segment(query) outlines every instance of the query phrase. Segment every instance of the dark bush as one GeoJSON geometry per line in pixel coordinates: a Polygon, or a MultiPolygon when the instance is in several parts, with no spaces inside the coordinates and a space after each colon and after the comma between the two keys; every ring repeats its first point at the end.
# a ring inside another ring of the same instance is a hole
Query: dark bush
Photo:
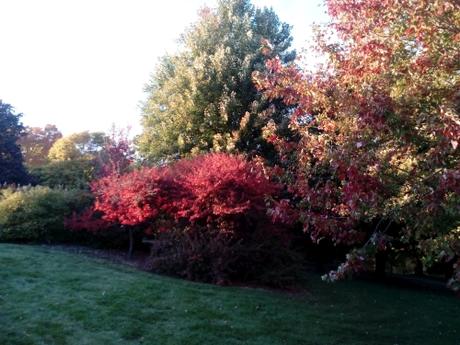
{"type": "Polygon", "coordinates": [[[207,282],[222,285],[240,283],[251,283],[279,287],[291,286],[296,280],[300,271],[301,256],[293,250],[280,238],[266,236],[263,231],[258,230],[245,239],[233,237],[216,230],[211,230],[204,228],[199,229],[195,228],[191,229],[178,229],[159,234],[153,244],[152,256],[148,262],[148,268],[156,272],[179,276],[190,280],[207,282]]]}

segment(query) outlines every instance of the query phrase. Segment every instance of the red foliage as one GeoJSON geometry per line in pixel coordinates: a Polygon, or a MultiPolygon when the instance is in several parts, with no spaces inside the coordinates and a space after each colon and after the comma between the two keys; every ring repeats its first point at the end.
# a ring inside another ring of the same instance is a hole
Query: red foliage
{"type": "MultiPolygon", "coordinates": [[[[169,243],[161,250],[169,255],[165,258],[159,257],[152,261],[152,268],[182,275],[188,278],[222,283],[234,279],[250,280],[277,267],[284,273],[294,269],[283,266],[293,261],[286,250],[289,238],[286,230],[281,231],[273,224],[283,218],[286,223],[286,201],[279,202],[280,210],[277,214],[267,215],[267,208],[281,188],[267,178],[263,165],[257,162],[249,162],[242,157],[225,154],[209,154],[186,160],[182,160],[165,167],[145,168],[122,175],[112,174],[95,181],[92,185],[95,201],[93,209],[69,222],[77,230],[84,228],[94,231],[97,226],[105,229],[116,224],[131,229],[135,228],[143,230],[146,234],[161,238],[163,243],[169,243]],[[92,218],[99,213],[101,217],[92,218]]],[[[270,284],[276,283],[271,272],[270,284]]]]}
{"type": "Polygon", "coordinates": [[[151,224],[162,215],[178,221],[186,221],[190,224],[196,224],[217,227],[226,233],[236,230],[236,222],[245,222],[266,217],[266,200],[280,189],[266,177],[260,165],[246,161],[243,157],[224,154],[210,154],[192,159],[179,161],[170,166],[157,168],[145,168],[122,175],[111,174],[92,183],[92,190],[96,199],[93,209],[102,213],[103,220],[129,226],[139,226],[151,224]]]}
{"type": "Polygon", "coordinates": [[[67,218],[65,221],[65,227],[74,231],[83,231],[96,232],[110,228],[113,224],[101,218],[100,214],[97,214],[92,207],[91,207],[78,214],[74,212],[71,217],[67,218]]]}
{"type": "Polygon", "coordinates": [[[431,242],[435,248],[457,236],[460,194],[459,185],[460,158],[459,141],[460,131],[459,60],[458,29],[460,22],[460,5],[458,1],[404,0],[325,0],[332,21],[317,33],[315,49],[324,54],[326,61],[313,72],[307,72],[294,65],[283,66],[278,58],[267,63],[267,73],[255,73],[255,84],[270,99],[283,102],[294,108],[289,127],[295,135],[284,139],[274,124],[265,127],[265,138],[274,145],[279,153],[279,161],[285,173],[280,177],[286,184],[306,233],[315,241],[325,238],[336,244],[345,244],[356,247],[354,253],[332,278],[345,277],[347,272],[357,272],[378,251],[391,251],[392,245],[382,245],[382,238],[410,252],[412,243],[431,242]],[[384,236],[392,224],[397,224],[389,237],[384,236]]]}
{"type": "Polygon", "coordinates": [[[132,143],[128,136],[129,132],[129,129],[125,130],[117,130],[113,128],[109,136],[106,140],[99,156],[100,176],[106,176],[114,174],[117,175],[122,174],[127,172],[133,160],[133,155],[134,151],[132,147],[132,143]]]}
{"type": "Polygon", "coordinates": [[[92,183],[91,187],[96,199],[94,206],[94,210],[102,213],[104,220],[122,225],[133,226],[137,226],[152,222],[164,211],[169,211],[169,208],[174,204],[176,195],[176,186],[174,181],[166,168],[146,168],[121,175],[117,175],[113,174],[102,178],[92,183]]]}
{"type": "Polygon", "coordinates": [[[263,167],[255,163],[246,161],[243,157],[224,154],[210,154],[193,159],[181,161],[171,168],[176,174],[175,178],[184,190],[177,203],[176,218],[185,218],[191,224],[197,223],[211,227],[217,227],[225,232],[246,231],[240,224],[267,218],[266,209],[267,198],[273,195],[279,191],[279,187],[270,181],[264,173],[263,167]]]}

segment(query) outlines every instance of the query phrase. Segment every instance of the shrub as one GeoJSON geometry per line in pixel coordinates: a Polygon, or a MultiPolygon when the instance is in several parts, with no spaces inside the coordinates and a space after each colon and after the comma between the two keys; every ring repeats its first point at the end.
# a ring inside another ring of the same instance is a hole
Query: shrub
{"type": "Polygon", "coordinates": [[[96,164],[91,160],[82,159],[80,160],[56,161],[50,162],[43,166],[32,168],[31,173],[36,183],[53,188],[58,187],[81,189],[89,189],[89,183],[95,176],[96,164]]]}
{"type": "Polygon", "coordinates": [[[64,219],[74,211],[79,211],[90,204],[91,198],[90,193],[74,190],[56,189],[52,189],[48,187],[38,186],[36,187],[24,187],[16,189],[9,188],[1,191],[0,206],[0,241],[7,241],[30,242],[57,242],[66,241],[70,239],[72,235],[64,228],[64,219]]]}
{"type": "Polygon", "coordinates": [[[273,183],[266,177],[262,166],[255,163],[246,161],[243,157],[224,154],[211,154],[188,160],[183,160],[172,167],[173,172],[184,190],[186,191],[177,202],[176,218],[184,218],[191,224],[197,224],[210,228],[215,228],[224,233],[237,233],[242,236],[259,223],[267,221],[266,206],[267,198],[276,194],[279,190],[278,186],[273,183]]]}
{"type": "Polygon", "coordinates": [[[168,169],[164,168],[145,168],[123,175],[110,175],[100,179],[92,183],[92,190],[96,198],[94,210],[103,213],[103,219],[111,223],[116,223],[127,226],[144,226],[155,221],[163,212],[171,213],[170,208],[176,199],[180,198],[180,194],[179,185],[171,179],[168,169]]]}
{"type": "Polygon", "coordinates": [[[67,220],[70,228],[77,231],[86,230],[95,234],[103,230],[127,232],[129,236],[129,251],[127,255],[131,256],[133,249],[134,238],[138,236],[139,232],[150,230],[153,225],[158,223],[159,219],[171,213],[169,209],[173,201],[179,194],[178,185],[171,180],[166,168],[145,168],[122,175],[111,174],[93,182],[91,187],[96,199],[93,207],[78,215],[74,215],[67,220]]]}
{"type": "Polygon", "coordinates": [[[178,274],[189,279],[223,284],[229,282],[259,282],[270,285],[285,285],[291,283],[294,278],[297,258],[289,248],[290,233],[274,225],[267,213],[267,203],[279,194],[280,188],[265,176],[263,166],[254,162],[249,162],[242,157],[225,154],[211,154],[188,160],[182,160],[170,168],[175,179],[183,190],[173,208],[175,218],[188,225],[178,230],[168,231],[159,236],[170,240],[164,242],[163,257],[153,258],[152,263],[154,268],[178,274]]]}
{"type": "MultiPolygon", "coordinates": [[[[290,234],[276,226],[266,211],[271,199],[278,196],[280,188],[265,176],[263,166],[254,162],[248,162],[243,157],[224,154],[211,154],[191,159],[179,161],[167,167],[143,169],[123,175],[113,175],[105,177],[93,183],[92,188],[96,200],[92,211],[102,213],[102,219],[94,218],[94,225],[103,220],[110,224],[119,224],[129,230],[132,248],[132,230],[141,230],[159,239],[161,254],[151,260],[152,268],[191,279],[219,283],[234,281],[262,281],[272,284],[283,284],[287,282],[287,270],[292,280],[292,269],[285,269],[294,265],[289,248],[290,234]]],[[[82,216],[81,224],[88,223],[87,229],[95,228],[82,216]]],[[[79,228],[78,222],[73,218],[74,228],[79,228]]]]}
{"type": "Polygon", "coordinates": [[[254,283],[280,287],[291,286],[297,278],[300,268],[301,256],[277,236],[267,236],[263,228],[254,229],[253,233],[244,239],[230,236],[215,229],[203,228],[196,225],[192,227],[180,228],[157,234],[153,252],[148,264],[148,268],[154,271],[179,276],[190,280],[208,282],[223,285],[231,283],[254,283]]]}

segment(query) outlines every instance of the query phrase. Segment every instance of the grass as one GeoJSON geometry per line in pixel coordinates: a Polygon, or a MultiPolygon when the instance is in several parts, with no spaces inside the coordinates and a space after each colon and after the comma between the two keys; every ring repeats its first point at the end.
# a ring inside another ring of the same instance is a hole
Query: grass
{"type": "Polygon", "coordinates": [[[260,345],[283,344],[314,345],[388,344],[393,345],[460,345],[460,300],[450,296],[421,291],[405,290],[361,282],[345,282],[331,285],[321,282],[318,277],[312,277],[306,286],[310,293],[300,296],[247,288],[226,288],[194,283],[150,274],[100,260],[40,247],[0,244],[0,345],[39,344],[161,344],[217,344],[243,344],[260,345]]]}

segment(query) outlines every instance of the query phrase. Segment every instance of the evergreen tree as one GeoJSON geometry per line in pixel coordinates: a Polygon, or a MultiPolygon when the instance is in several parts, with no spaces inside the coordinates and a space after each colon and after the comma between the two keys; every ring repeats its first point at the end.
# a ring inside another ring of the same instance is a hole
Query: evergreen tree
{"type": "Polygon", "coordinates": [[[4,103],[0,99],[0,184],[7,183],[26,183],[28,179],[27,173],[23,164],[23,158],[20,147],[17,142],[23,134],[24,128],[20,121],[21,114],[15,114],[11,105],[4,103]]]}

